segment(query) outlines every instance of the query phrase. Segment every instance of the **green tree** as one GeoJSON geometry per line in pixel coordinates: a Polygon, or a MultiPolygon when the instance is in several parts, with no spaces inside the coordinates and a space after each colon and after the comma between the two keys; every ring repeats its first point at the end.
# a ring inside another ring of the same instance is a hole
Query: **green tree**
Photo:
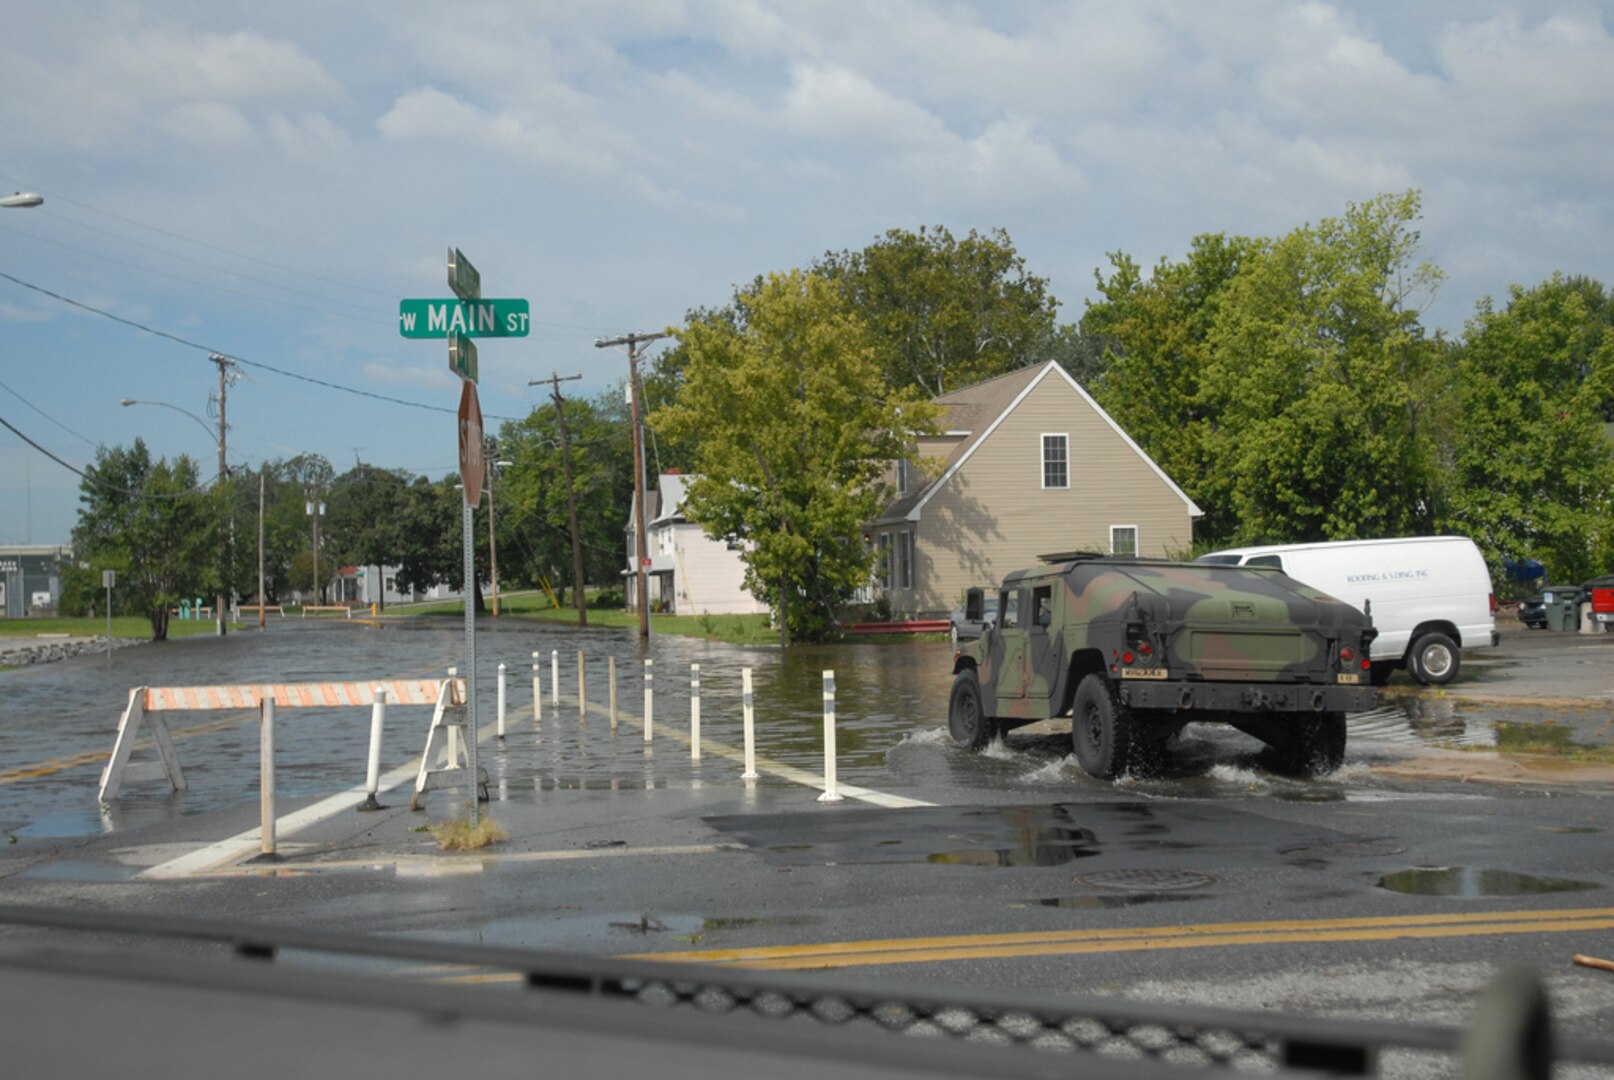
{"type": "Polygon", "coordinates": [[[401,534],[401,516],[410,477],[401,472],[361,464],[330,482],[327,515],[323,531],[322,576],[324,571],[323,556],[329,556],[333,568],[340,565],[377,566],[395,564],[404,540],[401,534]]]}
{"type": "Polygon", "coordinates": [[[837,608],[868,580],[873,555],[860,543],[863,528],[888,498],[881,478],[890,462],[913,455],[913,434],[933,428],[937,409],[911,388],[891,392],[882,377],[881,350],[871,330],[837,287],[820,275],[796,271],[768,277],[759,288],[736,296],[733,317],[692,323],[680,333],[688,359],[677,402],[654,412],[650,426],[675,438],[698,438],[697,475],[691,484],[684,511],[710,535],[744,541],[747,588],[775,608],[783,641],[825,637],[834,626],[837,608]]]}
{"type": "MultiPolygon", "coordinates": [[[[533,585],[546,580],[564,597],[574,577],[565,476],[556,409],[552,400],[519,421],[505,422],[498,436],[501,457],[512,462],[498,480],[498,541],[501,576],[533,585]]],[[[620,392],[589,399],[566,399],[564,407],[585,582],[617,584],[626,559],[624,531],[633,491],[631,430],[620,392]]]]}
{"type": "Polygon", "coordinates": [[[1438,269],[1414,262],[1419,245],[1417,192],[1350,205],[1344,216],[1297,229],[1248,259],[1224,292],[1208,341],[1212,355],[1201,379],[1200,397],[1213,424],[1203,443],[1206,464],[1200,491],[1233,509],[1229,539],[1239,542],[1317,541],[1431,532],[1436,494],[1434,443],[1428,428],[1428,408],[1440,347],[1424,337],[1413,300],[1431,291],[1441,278],[1438,269]]]}
{"type": "Polygon", "coordinates": [[[1207,233],[1195,238],[1185,259],[1176,263],[1162,259],[1147,277],[1133,259],[1120,251],[1110,254],[1111,273],[1094,272],[1102,299],[1088,304],[1079,325],[1084,341],[1102,344],[1104,361],[1092,391],[1101,405],[1150,457],[1206,511],[1195,531],[1212,542],[1231,537],[1235,526],[1229,491],[1216,483],[1222,479],[1207,447],[1219,421],[1204,384],[1212,356],[1211,335],[1228,288],[1248,262],[1263,248],[1260,240],[1207,233]]]}
{"type": "Polygon", "coordinates": [[[153,462],[143,441],[138,438],[130,448],[101,448],[80,486],[80,514],[72,534],[76,559],[115,570],[128,608],[147,614],[155,640],[166,640],[170,609],[184,599],[211,594],[221,583],[220,549],[228,507],[220,495],[200,488],[197,464],[187,456],[153,462]]]}
{"type": "Polygon", "coordinates": [[[1043,358],[1037,351],[1053,330],[1057,301],[1049,294],[1046,280],[1028,272],[1006,231],[997,228],[984,235],[973,230],[960,241],[941,226],[914,232],[896,228],[860,251],[829,252],[815,262],[810,271],[835,281],[849,304],[869,326],[889,386],[915,388],[928,398],[1014,370],[1043,358]]]}
{"type": "Polygon", "coordinates": [[[1556,275],[1531,289],[1513,288],[1508,306],[1498,311],[1489,299],[1481,301],[1469,323],[1452,382],[1456,422],[1450,425],[1451,482],[1446,500],[1445,527],[1474,537],[1491,558],[1495,576],[1503,559],[1537,558],[1547,565],[1551,581],[1578,582],[1614,566],[1614,448],[1604,430],[1614,407],[1614,298],[1597,281],[1556,275]]]}

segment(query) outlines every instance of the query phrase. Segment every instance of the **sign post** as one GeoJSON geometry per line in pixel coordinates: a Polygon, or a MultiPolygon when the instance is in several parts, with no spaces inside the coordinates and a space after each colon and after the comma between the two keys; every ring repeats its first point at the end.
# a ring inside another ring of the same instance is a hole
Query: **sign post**
{"type": "Polygon", "coordinates": [[[116,571],[111,569],[105,569],[102,573],[102,583],[106,591],[107,639],[106,652],[108,664],[110,663],[112,647],[111,593],[116,581],[116,571]]]}
{"type": "Polygon", "coordinates": [[[478,370],[477,348],[473,339],[480,337],[523,337],[529,334],[530,313],[527,299],[482,299],[479,271],[459,249],[450,246],[447,258],[447,284],[457,299],[404,299],[399,302],[400,334],[407,339],[434,338],[447,340],[449,368],[463,381],[457,416],[459,463],[464,495],[462,517],[466,695],[466,759],[472,795],[469,822],[476,827],[479,814],[479,784],[474,594],[476,586],[473,538],[474,510],[479,503],[484,480],[483,421],[477,392],[478,370]]]}

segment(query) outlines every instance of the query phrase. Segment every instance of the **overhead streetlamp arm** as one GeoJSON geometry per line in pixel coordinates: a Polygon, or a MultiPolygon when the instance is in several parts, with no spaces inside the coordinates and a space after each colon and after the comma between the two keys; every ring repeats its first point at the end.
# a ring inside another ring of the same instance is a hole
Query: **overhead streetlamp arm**
{"type": "Polygon", "coordinates": [[[184,414],[203,427],[216,447],[219,445],[219,437],[213,426],[194,413],[181,407],[166,402],[125,398],[120,400],[120,405],[126,407],[134,405],[146,405],[163,407],[184,414]]]}

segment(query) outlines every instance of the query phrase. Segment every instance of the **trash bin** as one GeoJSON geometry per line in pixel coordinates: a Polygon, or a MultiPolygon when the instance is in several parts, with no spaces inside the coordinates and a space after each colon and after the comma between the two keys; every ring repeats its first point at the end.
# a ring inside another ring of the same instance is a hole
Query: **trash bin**
{"type": "Polygon", "coordinates": [[[1553,586],[1544,590],[1542,595],[1546,620],[1546,628],[1550,631],[1575,631],[1579,629],[1580,616],[1579,607],[1582,600],[1582,592],[1578,586],[1553,586]]]}

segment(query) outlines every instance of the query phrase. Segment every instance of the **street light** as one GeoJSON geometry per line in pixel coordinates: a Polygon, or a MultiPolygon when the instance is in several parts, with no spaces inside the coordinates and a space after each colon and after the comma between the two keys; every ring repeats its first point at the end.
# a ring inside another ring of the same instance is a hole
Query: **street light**
{"type": "Polygon", "coordinates": [[[43,197],[35,193],[27,192],[19,192],[8,196],[0,196],[0,207],[15,208],[30,208],[39,206],[44,202],[43,197]]]}

